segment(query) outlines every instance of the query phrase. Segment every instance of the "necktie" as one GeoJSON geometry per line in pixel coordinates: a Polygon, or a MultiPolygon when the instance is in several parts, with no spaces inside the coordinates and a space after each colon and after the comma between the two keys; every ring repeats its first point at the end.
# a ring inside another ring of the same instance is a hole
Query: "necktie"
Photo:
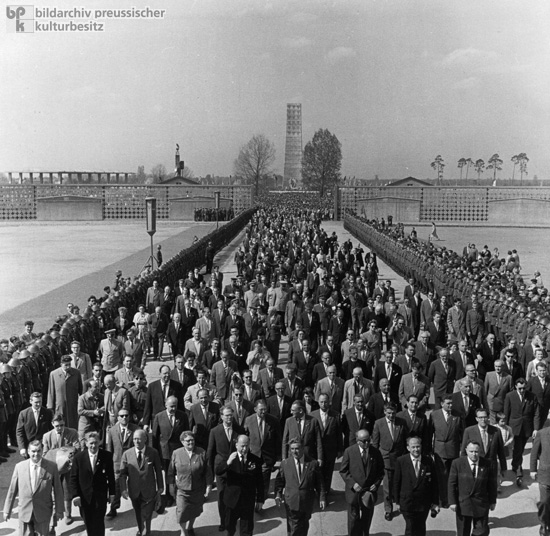
{"type": "Polygon", "coordinates": [[[359,426],[361,426],[362,416],[363,415],[359,412],[356,412],[357,419],[359,426]]]}
{"type": "Polygon", "coordinates": [[[500,384],[501,379],[500,374],[497,374],[497,385],[501,385],[500,384]]]}
{"type": "Polygon", "coordinates": [[[170,415],[170,423],[173,429],[174,425],[174,416],[172,415],[170,415]]]}
{"type": "Polygon", "coordinates": [[[298,478],[301,483],[302,477],[302,470],[300,461],[298,460],[297,464],[298,474],[298,478]]]}
{"type": "Polygon", "coordinates": [[[226,428],[225,431],[226,431],[226,435],[228,439],[229,442],[231,442],[232,429],[230,428],[226,428]]]}
{"type": "Polygon", "coordinates": [[[240,458],[241,472],[244,472],[245,466],[244,457],[241,456],[240,458]]]}
{"type": "Polygon", "coordinates": [[[392,439],[394,439],[394,425],[392,421],[388,422],[388,425],[390,433],[392,439]]]}
{"type": "Polygon", "coordinates": [[[365,467],[367,466],[368,462],[367,449],[364,448],[362,451],[362,460],[365,467]]]}
{"type": "Polygon", "coordinates": [[[263,442],[264,434],[264,424],[262,419],[260,419],[258,429],[259,427],[260,442],[263,442]]]}
{"type": "Polygon", "coordinates": [[[468,413],[469,407],[469,398],[465,396],[464,399],[464,406],[466,413],[468,413]]]}
{"type": "Polygon", "coordinates": [[[482,429],[481,434],[483,447],[486,454],[487,451],[487,433],[486,429],[482,429]]]}
{"type": "Polygon", "coordinates": [[[33,469],[33,482],[32,487],[34,492],[37,489],[38,485],[38,478],[39,474],[38,469],[40,467],[36,464],[34,464],[33,469]]]}
{"type": "Polygon", "coordinates": [[[416,477],[418,478],[419,472],[419,461],[420,460],[416,459],[414,461],[415,469],[414,467],[416,477]]]}
{"type": "Polygon", "coordinates": [[[140,468],[142,467],[142,463],[143,459],[141,450],[138,450],[138,454],[137,458],[138,464],[140,468]]]}
{"type": "Polygon", "coordinates": [[[203,415],[206,422],[207,419],[207,408],[203,406],[202,409],[203,415]]]}
{"type": "Polygon", "coordinates": [[[359,385],[357,381],[356,382],[355,380],[354,385],[355,394],[358,394],[359,392],[359,385]]]}
{"type": "Polygon", "coordinates": [[[126,435],[127,431],[126,428],[123,428],[122,431],[122,443],[124,444],[126,440],[126,435]]]}
{"type": "Polygon", "coordinates": [[[476,469],[476,465],[475,462],[472,466],[472,474],[474,479],[475,479],[477,475],[476,469]]]}
{"type": "Polygon", "coordinates": [[[93,455],[91,459],[92,471],[94,473],[95,473],[96,467],[96,455],[93,455]]]}

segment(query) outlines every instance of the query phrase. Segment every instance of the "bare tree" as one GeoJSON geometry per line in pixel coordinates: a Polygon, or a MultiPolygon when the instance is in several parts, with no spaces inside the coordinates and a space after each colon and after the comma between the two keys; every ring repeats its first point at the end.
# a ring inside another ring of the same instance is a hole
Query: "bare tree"
{"type": "Polygon", "coordinates": [[[166,167],[162,164],[156,164],[151,170],[150,174],[152,177],[152,183],[155,184],[162,182],[167,176],[167,174],[166,167]]]}
{"type": "Polygon", "coordinates": [[[262,134],[256,134],[246,144],[241,147],[239,154],[234,164],[235,175],[242,177],[248,184],[254,184],[255,188],[255,196],[258,197],[259,183],[261,178],[265,175],[271,172],[271,167],[275,159],[275,149],[273,144],[262,134]]]}

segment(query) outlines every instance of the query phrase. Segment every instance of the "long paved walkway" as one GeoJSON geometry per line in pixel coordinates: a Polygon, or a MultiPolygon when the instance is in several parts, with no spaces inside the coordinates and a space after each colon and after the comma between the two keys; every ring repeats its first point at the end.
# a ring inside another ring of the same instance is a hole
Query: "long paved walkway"
{"type": "MultiPolygon", "coordinates": [[[[497,536],[538,534],[536,510],[536,502],[538,498],[538,486],[528,478],[524,479],[526,487],[519,490],[509,481],[505,481],[496,509],[490,516],[491,533],[497,536]]],[[[321,536],[343,536],[347,534],[346,515],[346,505],[343,492],[344,486],[339,473],[339,463],[337,461],[332,486],[335,492],[325,512],[316,512],[311,519],[310,535],[321,536]]],[[[272,494],[260,514],[256,515],[254,534],[269,536],[283,536],[286,532],[286,522],[283,508],[276,507],[272,494]]],[[[402,516],[398,515],[390,522],[385,521],[380,489],[379,499],[375,511],[371,531],[372,536],[388,536],[404,533],[405,524],[402,516]]],[[[198,536],[212,536],[218,533],[219,518],[217,510],[216,495],[214,490],[205,505],[204,512],[197,521],[195,531],[198,536]]],[[[107,534],[135,535],[135,520],[129,501],[123,501],[118,517],[113,521],[107,521],[107,534]]],[[[428,520],[428,536],[450,536],[456,534],[454,514],[449,510],[443,510],[437,518],[428,520]]],[[[175,507],[160,516],[155,515],[152,526],[153,533],[171,536],[179,535],[180,531],[175,519],[175,507]]],[[[226,281],[237,273],[233,262],[233,253],[240,243],[238,236],[227,248],[218,254],[215,261],[220,265],[226,281]]],[[[380,277],[391,280],[399,299],[406,283],[379,259],[380,277]]],[[[4,500],[9,478],[17,456],[13,454],[9,463],[0,466],[0,500],[4,500]]],[[[69,528],[62,521],[56,534],[71,535],[84,534],[84,526],[79,517],[69,528]]],[[[323,224],[329,235],[335,230],[341,242],[350,237],[340,222],[328,222],[323,224]]],[[[0,525],[0,536],[17,533],[17,522],[13,519],[0,525]]],[[[150,382],[157,378],[159,362],[149,362],[145,368],[150,382]]],[[[281,362],[285,362],[287,341],[283,339],[281,362]]],[[[523,467],[529,467],[527,448],[523,467]]]]}

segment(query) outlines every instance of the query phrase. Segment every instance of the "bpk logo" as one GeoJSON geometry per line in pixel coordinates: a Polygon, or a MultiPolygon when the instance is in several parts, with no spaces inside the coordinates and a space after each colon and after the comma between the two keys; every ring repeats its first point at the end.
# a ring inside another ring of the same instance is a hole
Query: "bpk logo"
{"type": "Polygon", "coordinates": [[[10,33],[34,33],[34,6],[29,5],[21,6],[10,6],[6,6],[7,26],[7,31],[10,33]]]}

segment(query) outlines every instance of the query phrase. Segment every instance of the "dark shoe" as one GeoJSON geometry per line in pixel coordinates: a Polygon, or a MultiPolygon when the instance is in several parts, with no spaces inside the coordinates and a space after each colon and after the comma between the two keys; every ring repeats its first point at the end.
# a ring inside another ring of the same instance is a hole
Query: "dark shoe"
{"type": "Polygon", "coordinates": [[[9,460],[5,457],[0,456],[0,463],[4,463],[8,461],[9,460]]]}
{"type": "Polygon", "coordinates": [[[516,483],[517,487],[521,487],[520,488],[522,487],[523,480],[522,482],[522,477],[518,476],[516,479],[516,483]]]}
{"type": "Polygon", "coordinates": [[[49,532],[48,531],[48,536],[56,536],[56,533],[55,528],[51,528],[49,532]]]}
{"type": "Polygon", "coordinates": [[[392,519],[392,513],[390,512],[386,512],[385,515],[385,520],[387,521],[391,521],[392,519]]]}
{"type": "Polygon", "coordinates": [[[142,536],[142,533],[139,531],[137,531],[136,536],[142,536]]]}
{"type": "Polygon", "coordinates": [[[7,458],[9,458],[10,454],[10,453],[4,450],[5,451],[0,451],[0,456],[7,458]]]}
{"type": "Polygon", "coordinates": [[[171,507],[175,505],[175,500],[171,497],[167,499],[166,503],[166,507],[171,507]]]}
{"type": "Polygon", "coordinates": [[[66,525],[71,525],[74,521],[71,515],[67,515],[65,518],[65,521],[66,525]]]}
{"type": "Polygon", "coordinates": [[[16,450],[9,447],[8,446],[5,450],[7,451],[5,452],[11,453],[9,454],[14,453],[18,452],[16,450]]]}
{"type": "Polygon", "coordinates": [[[220,524],[218,528],[219,532],[224,532],[225,530],[225,525],[221,524],[220,524]]]}
{"type": "Polygon", "coordinates": [[[187,531],[188,536],[195,536],[194,528],[189,528],[187,531]]]}
{"type": "Polygon", "coordinates": [[[113,509],[112,509],[107,513],[106,518],[108,519],[112,519],[116,517],[117,515],[117,511],[113,509]]]}

